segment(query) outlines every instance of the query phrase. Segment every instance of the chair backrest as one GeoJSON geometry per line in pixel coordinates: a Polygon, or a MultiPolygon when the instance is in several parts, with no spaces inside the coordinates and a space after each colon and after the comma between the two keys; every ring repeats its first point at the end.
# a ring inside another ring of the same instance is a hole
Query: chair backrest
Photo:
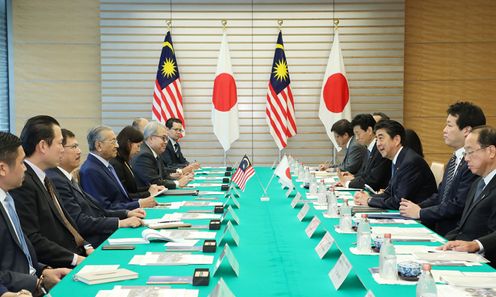
{"type": "Polygon", "coordinates": [[[444,169],[444,164],[439,162],[432,162],[430,167],[432,171],[436,181],[436,183],[439,187],[439,185],[441,182],[442,181],[445,168],[444,169]]]}

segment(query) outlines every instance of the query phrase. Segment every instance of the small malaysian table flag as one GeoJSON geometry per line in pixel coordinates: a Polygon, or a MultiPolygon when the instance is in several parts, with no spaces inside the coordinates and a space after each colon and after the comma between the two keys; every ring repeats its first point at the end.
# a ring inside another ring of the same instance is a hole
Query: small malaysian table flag
{"type": "Polygon", "coordinates": [[[244,191],[247,182],[255,173],[255,171],[249,159],[246,155],[244,155],[234,175],[233,176],[232,181],[236,183],[241,190],[244,191]]]}

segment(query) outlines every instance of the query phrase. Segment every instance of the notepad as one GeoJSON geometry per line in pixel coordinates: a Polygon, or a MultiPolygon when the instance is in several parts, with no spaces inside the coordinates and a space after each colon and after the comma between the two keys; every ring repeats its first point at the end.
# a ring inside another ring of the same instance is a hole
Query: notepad
{"type": "Polygon", "coordinates": [[[99,284],[124,280],[134,279],[138,278],[138,273],[132,271],[124,268],[119,268],[119,265],[86,265],[74,276],[74,280],[83,282],[89,285],[99,284]]]}

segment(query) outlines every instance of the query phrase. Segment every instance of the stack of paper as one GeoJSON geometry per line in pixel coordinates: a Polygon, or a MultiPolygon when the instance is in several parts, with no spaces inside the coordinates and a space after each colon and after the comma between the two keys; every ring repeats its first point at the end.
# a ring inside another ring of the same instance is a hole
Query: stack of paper
{"type": "Polygon", "coordinates": [[[134,279],[138,278],[138,273],[134,272],[127,269],[119,268],[119,265],[86,265],[74,276],[74,280],[83,282],[90,285],[97,284],[119,281],[123,280],[134,279]]]}

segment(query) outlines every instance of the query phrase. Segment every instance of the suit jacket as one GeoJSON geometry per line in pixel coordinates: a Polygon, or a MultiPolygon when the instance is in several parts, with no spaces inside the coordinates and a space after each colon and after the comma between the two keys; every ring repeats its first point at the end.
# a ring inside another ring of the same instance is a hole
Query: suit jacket
{"type": "Polygon", "coordinates": [[[152,184],[162,185],[169,189],[176,189],[176,184],[171,180],[165,178],[171,171],[166,169],[163,164],[159,156],[158,160],[155,158],[151,150],[148,145],[144,144],[140,147],[140,151],[131,161],[132,168],[138,185],[143,187],[152,184]]]}
{"type": "MultiPolygon", "coordinates": [[[[0,284],[2,284],[9,290],[15,292],[25,288],[33,293],[36,287],[37,277],[29,274],[29,264],[17,236],[4,208],[0,204],[0,284]]],[[[39,276],[44,265],[38,263],[34,249],[29,240],[23,233],[32,261],[34,268],[37,269],[37,273],[39,276]]]]}
{"type": "Polygon", "coordinates": [[[72,218],[76,223],[83,237],[91,243],[94,247],[98,246],[110,236],[118,227],[119,218],[123,219],[127,218],[127,210],[105,210],[100,207],[94,199],[72,183],[59,168],[54,168],[46,171],[47,175],[55,186],[64,207],[72,218]]]}
{"type": "Polygon", "coordinates": [[[166,149],[160,156],[163,163],[166,168],[171,168],[175,169],[182,168],[188,166],[189,162],[186,160],[182,153],[179,143],[177,143],[178,145],[178,151],[176,152],[175,153],[174,148],[172,142],[169,140],[167,144],[166,149]]]}
{"type": "Polygon", "coordinates": [[[453,229],[455,229],[464,209],[467,195],[472,183],[478,178],[469,169],[464,159],[462,159],[457,169],[450,188],[444,200],[442,199],[446,189],[447,169],[445,172],[442,181],[439,186],[438,193],[434,193],[431,197],[419,204],[421,208],[420,213],[421,222],[432,229],[439,234],[443,236],[453,229]]]}
{"type": "Polygon", "coordinates": [[[357,174],[354,179],[350,181],[349,186],[351,188],[364,188],[365,183],[374,189],[374,190],[385,189],[389,182],[391,173],[391,160],[382,157],[375,144],[368,158],[364,162],[360,170],[357,174]]]}
{"type": "Polygon", "coordinates": [[[366,159],[367,151],[366,147],[357,143],[353,135],[349,146],[346,150],[345,156],[341,164],[338,166],[341,170],[350,172],[352,174],[356,174],[360,169],[364,160],[366,159]]]}
{"type": "Polygon", "coordinates": [[[148,187],[138,187],[136,181],[134,174],[130,168],[130,166],[123,158],[118,155],[118,156],[110,161],[116,172],[121,182],[126,189],[130,197],[134,199],[145,198],[150,196],[150,192],[148,191],[148,187]]]}
{"type": "Polygon", "coordinates": [[[395,166],[395,173],[391,178],[387,188],[383,194],[372,195],[368,206],[390,209],[398,209],[400,204],[401,198],[406,198],[413,202],[418,204],[437,191],[437,188],[434,176],[425,160],[419,155],[409,148],[403,147],[397,158],[395,166]]]}
{"type": "MultiPolygon", "coordinates": [[[[27,169],[25,173],[25,177],[22,186],[10,192],[15,202],[17,212],[24,232],[33,245],[39,260],[53,267],[66,267],[70,268],[75,254],[85,255],[84,247],[78,247],[72,234],[66,227],[49,193],[34,171],[29,164],[25,163],[27,169]]],[[[77,230],[77,226],[64,208],[59,197],[59,203],[69,223],[77,230]]]]}
{"type": "Polygon", "coordinates": [[[117,210],[122,209],[127,209],[131,210],[139,207],[139,202],[132,199],[127,194],[123,192],[110,171],[101,161],[91,154],[90,153],[80,169],[80,183],[84,191],[96,199],[103,208],[108,209],[113,209],[117,210]]]}
{"type": "Polygon", "coordinates": [[[489,184],[483,190],[478,200],[474,202],[477,185],[481,177],[474,181],[467,196],[465,207],[459,222],[456,228],[444,236],[449,240],[460,240],[471,241],[476,239],[480,241],[484,248],[486,257],[492,262],[492,266],[496,264],[496,205],[496,178],[492,178],[489,184]]]}

